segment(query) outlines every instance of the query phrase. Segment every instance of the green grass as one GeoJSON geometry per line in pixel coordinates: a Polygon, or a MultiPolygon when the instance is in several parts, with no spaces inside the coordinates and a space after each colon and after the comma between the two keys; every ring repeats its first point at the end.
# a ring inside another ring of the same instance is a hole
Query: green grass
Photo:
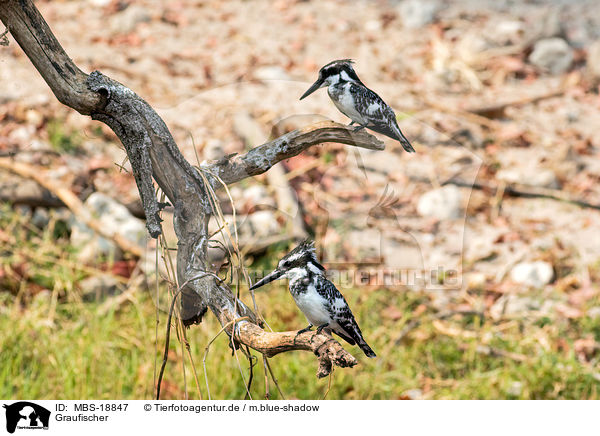
{"type": "Polygon", "coordinates": [[[80,149],[82,142],[82,137],[77,131],[71,128],[67,128],[64,119],[55,118],[48,121],[46,128],[48,133],[48,138],[51,145],[54,150],[60,153],[65,153],[74,154],[80,149]]]}
{"type": "MultiPolygon", "coordinates": [[[[408,317],[412,298],[382,290],[371,293],[362,304],[356,301],[357,291],[348,295],[369,341],[378,354],[378,359],[366,359],[356,347],[347,347],[360,361],[354,369],[336,369],[328,399],[397,399],[408,389],[422,389],[426,398],[464,399],[477,398],[599,398],[600,383],[593,375],[593,369],[579,362],[573,352],[546,351],[532,338],[524,338],[518,325],[489,342],[493,347],[526,356],[525,361],[482,355],[476,351],[481,338],[494,332],[494,326],[486,323],[474,330],[479,336],[471,339],[459,339],[439,333],[431,323],[426,322],[412,332],[400,346],[393,343],[402,323],[369,318],[392,297],[408,317]],[[516,381],[522,384],[521,394],[511,393],[511,387],[516,381]]],[[[155,307],[149,295],[141,289],[134,300],[103,316],[98,316],[98,304],[69,302],[59,303],[55,315],[49,319],[51,298],[38,296],[25,308],[13,303],[9,293],[2,294],[3,311],[0,316],[2,363],[0,367],[0,396],[4,398],[63,399],[94,398],[151,398],[155,366],[160,362],[166,315],[162,313],[159,328],[159,351],[155,343],[155,307]]],[[[306,352],[291,352],[271,358],[272,367],[287,398],[314,399],[323,398],[329,379],[319,380],[315,378],[316,364],[313,354],[306,352]]],[[[207,356],[207,373],[212,398],[225,399],[244,398],[245,391],[236,358],[232,357],[225,335],[221,335],[212,345],[207,356]]],[[[300,328],[304,323],[284,288],[273,287],[271,294],[259,295],[259,302],[274,329],[300,328]]],[[[204,323],[189,330],[188,335],[203,395],[207,397],[202,361],[207,343],[220,330],[213,316],[209,315],[204,323]]],[[[185,398],[181,347],[173,333],[169,359],[163,384],[163,398],[185,398]]],[[[265,393],[264,375],[260,359],[256,367],[251,392],[254,398],[263,398],[265,393]]],[[[187,364],[187,384],[190,398],[198,398],[190,368],[187,364]]],[[[242,355],[238,354],[245,376],[248,376],[247,363],[242,355]]],[[[273,398],[279,397],[272,383],[270,389],[273,398]]],[[[462,326],[457,319],[452,325],[462,326]]],[[[559,328],[555,333],[566,334],[559,328]]]]}
{"type": "MultiPolygon", "coordinates": [[[[396,290],[366,288],[343,290],[368,341],[379,356],[368,360],[357,347],[345,346],[360,362],[352,369],[335,369],[327,399],[398,399],[408,389],[420,389],[426,399],[503,399],[510,398],[551,399],[600,399],[598,352],[584,359],[575,352],[575,340],[587,337],[600,341],[600,328],[597,321],[587,318],[532,321],[521,319],[495,321],[460,315],[436,321],[431,317],[435,313],[426,294],[396,290]],[[397,344],[396,339],[405,325],[413,319],[422,321],[397,344]],[[482,354],[482,345],[489,347],[501,355],[482,354]]],[[[161,361],[167,314],[161,312],[156,338],[156,307],[148,289],[140,287],[129,301],[102,312],[103,302],[83,302],[76,282],[91,272],[82,271],[66,238],[56,236],[53,224],[43,231],[28,227],[26,218],[4,208],[0,212],[1,243],[0,272],[0,397],[39,399],[144,399],[152,397],[156,370],[161,361]],[[7,278],[18,262],[27,262],[26,277],[18,286],[7,278]],[[53,265],[47,258],[52,255],[58,260],[53,265]]],[[[203,361],[206,346],[221,328],[210,312],[202,324],[190,328],[187,333],[203,396],[207,398],[207,381],[213,399],[239,399],[245,396],[245,388],[236,357],[231,354],[226,334],[221,334],[212,344],[206,358],[207,380],[204,376],[203,361]]],[[[276,356],[269,360],[286,398],[319,399],[325,395],[330,379],[316,379],[317,362],[312,353],[296,351],[276,356]]],[[[256,294],[262,313],[274,330],[300,329],[306,324],[282,283],[268,286],[256,294]]],[[[189,362],[173,328],[169,358],[162,387],[162,398],[185,399],[186,385],[189,398],[199,398],[189,362]],[[184,384],[183,363],[187,380],[184,384]]],[[[265,398],[265,380],[261,355],[257,359],[251,391],[253,398],[265,398]]],[[[238,353],[243,375],[248,378],[248,362],[238,353]]],[[[271,398],[281,398],[272,382],[269,387],[271,398]]],[[[262,266],[269,267],[274,259],[262,259],[262,266]]],[[[243,299],[250,302],[247,290],[242,290],[243,299]]],[[[597,299],[589,303],[596,306],[600,303],[597,299]]]]}

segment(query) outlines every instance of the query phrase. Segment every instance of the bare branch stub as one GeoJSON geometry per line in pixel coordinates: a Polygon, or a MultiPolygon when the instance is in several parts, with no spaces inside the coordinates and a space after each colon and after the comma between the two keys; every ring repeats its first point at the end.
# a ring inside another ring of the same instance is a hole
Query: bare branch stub
{"type": "Polygon", "coordinates": [[[226,184],[231,184],[252,176],[264,173],[277,163],[283,160],[296,156],[310,147],[327,142],[336,142],[372,150],[383,150],[386,145],[364,130],[356,132],[350,127],[330,121],[323,121],[285,134],[274,140],[256,147],[244,154],[223,158],[217,161],[211,162],[203,166],[208,172],[217,176],[226,184]]]}
{"type": "MultiPolygon", "coordinates": [[[[175,207],[174,227],[178,238],[177,271],[179,283],[187,283],[182,292],[182,315],[189,324],[199,322],[209,308],[224,326],[244,317],[251,321],[238,322],[236,330],[228,329],[237,341],[269,356],[292,350],[309,350],[316,354],[320,362],[317,376],[324,377],[330,373],[333,366],[350,367],[356,365],[356,359],[331,337],[321,334],[305,333],[296,337],[296,332],[266,332],[256,324],[256,317],[248,307],[236,299],[231,290],[206,273],[209,267],[207,259],[208,223],[212,213],[203,178],[183,157],[165,123],[149,104],[127,87],[98,72],[88,75],[82,72],[66,54],[31,0],[0,0],[0,18],[59,100],[64,104],[111,127],[123,143],[131,163],[147,220],[147,227],[153,238],[160,234],[159,207],[155,195],[153,178],[175,207]]],[[[204,175],[217,187],[223,182],[232,183],[266,171],[279,161],[296,155],[311,146],[325,142],[338,142],[376,150],[383,149],[383,144],[364,131],[355,133],[345,126],[329,122],[325,122],[292,132],[241,155],[208,164],[203,167],[204,175]]]]}

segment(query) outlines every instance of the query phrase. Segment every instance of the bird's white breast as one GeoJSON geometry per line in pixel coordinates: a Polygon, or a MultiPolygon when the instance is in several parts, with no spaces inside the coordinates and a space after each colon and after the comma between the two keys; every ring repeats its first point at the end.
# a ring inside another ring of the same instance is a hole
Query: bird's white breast
{"type": "Polygon", "coordinates": [[[341,90],[332,86],[328,87],[328,94],[338,109],[352,120],[362,125],[368,124],[367,122],[356,109],[356,103],[353,95],[350,90],[351,88],[351,83],[345,83],[341,90]]]}
{"type": "Polygon", "coordinates": [[[303,312],[307,319],[312,325],[317,326],[324,324],[328,324],[332,321],[329,313],[326,308],[327,301],[318,293],[314,285],[310,284],[307,288],[306,292],[299,294],[293,296],[298,308],[303,312]]]}

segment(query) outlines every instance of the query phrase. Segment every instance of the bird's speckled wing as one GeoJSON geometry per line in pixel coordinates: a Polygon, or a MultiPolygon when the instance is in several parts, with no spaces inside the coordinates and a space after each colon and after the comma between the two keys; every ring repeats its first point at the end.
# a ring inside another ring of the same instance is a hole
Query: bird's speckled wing
{"type": "Polygon", "coordinates": [[[332,319],[338,324],[341,329],[334,329],[334,332],[343,338],[352,345],[362,340],[362,334],[359,328],[346,300],[336,287],[326,279],[322,278],[318,286],[319,292],[328,302],[327,307],[332,319]]]}
{"type": "Polygon", "coordinates": [[[376,355],[366,342],[346,300],[336,287],[328,280],[324,276],[318,275],[316,278],[315,288],[326,303],[326,309],[330,316],[329,328],[338,335],[352,345],[358,345],[368,357],[376,357],[376,355]]]}
{"type": "Polygon", "coordinates": [[[362,114],[368,121],[367,127],[374,131],[400,141],[406,151],[414,152],[414,149],[407,139],[402,133],[397,123],[395,114],[391,107],[386,104],[380,96],[368,88],[363,86],[359,86],[355,84],[351,84],[351,91],[354,96],[356,104],[362,114]]]}

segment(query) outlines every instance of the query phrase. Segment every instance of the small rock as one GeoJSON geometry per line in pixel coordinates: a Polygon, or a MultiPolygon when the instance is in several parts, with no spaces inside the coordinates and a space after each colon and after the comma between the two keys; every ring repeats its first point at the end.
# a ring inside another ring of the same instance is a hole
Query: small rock
{"type": "Polygon", "coordinates": [[[531,186],[540,187],[553,188],[555,189],[559,187],[559,183],[554,171],[550,169],[531,168],[530,165],[526,167],[503,169],[496,174],[496,179],[511,183],[517,183],[531,186]]]}
{"type": "Polygon", "coordinates": [[[509,317],[525,315],[532,311],[536,312],[540,310],[541,306],[539,301],[530,297],[522,297],[517,295],[505,294],[494,303],[490,309],[490,314],[492,318],[496,320],[501,319],[504,315],[509,317]]]}
{"type": "Polygon", "coordinates": [[[273,65],[274,66],[264,66],[257,68],[254,72],[254,76],[257,80],[268,81],[273,81],[278,80],[283,81],[287,81],[291,80],[290,76],[287,73],[282,67],[273,65]]]}
{"type": "Polygon", "coordinates": [[[600,318],[600,306],[595,306],[587,310],[587,317],[591,318],[592,319],[600,318]]]}
{"type": "Polygon", "coordinates": [[[250,228],[246,230],[251,231],[255,238],[258,235],[262,235],[266,237],[273,234],[277,234],[280,230],[280,226],[273,212],[268,210],[258,211],[249,215],[247,222],[249,224],[250,228]]]}
{"type": "Polygon", "coordinates": [[[538,288],[542,287],[550,283],[554,276],[553,266],[547,262],[539,261],[535,262],[525,262],[515,265],[511,271],[510,275],[512,280],[516,282],[538,288]]]}
{"type": "Polygon", "coordinates": [[[46,289],[43,289],[33,295],[33,298],[31,304],[31,308],[42,308],[46,307],[52,303],[52,292],[46,289]]]}
{"type": "Polygon", "coordinates": [[[8,134],[8,138],[13,142],[21,144],[23,143],[27,143],[31,141],[35,135],[36,131],[36,127],[30,124],[26,124],[28,125],[23,125],[14,129],[8,134]]]}
{"type": "Polygon", "coordinates": [[[382,23],[378,20],[368,20],[364,25],[364,30],[367,32],[377,32],[381,31],[382,27],[382,23]]]}
{"type": "Polygon", "coordinates": [[[423,399],[423,393],[421,389],[412,389],[405,391],[401,394],[401,398],[405,398],[409,400],[419,400],[423,399]]]}
{"type": "Polygon", "coordinates": [[[465,275],[465,281],[467,290],[477,290],[482,289],[486,283],[487,279],[485,273],[476,272],[472,272],[474,273],[469,273],[465,275]]]}
{"type": "Polygon", "coordinates": [[[275,202],[272,196],[270,196],[264,186],[256,184],[243,189],[241,195],[244,203],[249,203],[253,205],[266,205],[275,208],[276,206],[275,202]]]}
{"type": "MultiPolygon", "coordinates": [[[[280,234],[281,227],[273,210],[260,210],[248,215],[238,215],[236,223],[240,247],[251,247],[255,246],[264,240],[274,235],[280,234]]],[[[232,215],[224,215],[225,220],[229,225],[229,232],[233,235],[235,230],[233,225],[234,220],[232,215]]],[[[224,237],[222,232],[218,232],[214,237],[222,242],[226,246],[230,246],[230,241],[224,237]]],[[[209,224],[209,234],[218,231],[217,220],[211,220],[209,224]]],[[[218,260],[219,255],[216,251],[211,254],[212,258],[218,260]]]]}
{"type": "Polygon", "coordinates": [[[223,157],[225,154],[223,146],[223,142],[214,138],[210,138],[207,142],[203,150],[203,157],[208,160],[217,160],[223,157]]]}
{"type": "MultiPolygon", "coordinates": [[[[490,45],[485,37],[484,38],[480,31],[476,32],[470,32],[464,33],[456,45],[456,49],[462,60],[469,65],[477,62],[480,57],[482,52],[489,48],[490,45]]],[[[460,139],[455,137],[455,141],[460,139]]]]}
{"type": "Polygon", "coordinates": [[[8,199],[15,203],[28,202],[33,198],[51,198],[52,194],[32,180],[24,179],[17,177],[6,171],[0,169],[0,192],[2,193],[2,197],[8,199]]]}
{"type": "Polygon", "coordinates": [[[42,140],[38,139],[32,139],[30,143],[30,150],[37,151],[46,151],[50,152],[53,151],[52,145],[47,141],[42,140]]]}
{"type": "Polygon", "coordinates": [[[462,195],[459,188],[453,185],[448,185],[441,188],[435,189],[422,195],[418,202],[417,209],[420,215],[434,217],[440,219],[455,219],[461,216],[462,195]]]}
{"type": "Polygon", "coordinates": [[[431,292],[430,291],[429,296],[431,300],[431,306],[438,311],[442,312],[448,310],[456,300],[456,292],[452,291],[440,290],[435,290],[431,292]]]}
{"type": "Polygon", "coordinates": [[[597,40],[590,45],[587,52],[586,71],[588,76],[592,81],[596,82],[600,82],[600,40],[597,40]]]}
{"type": "Polygon", "coordinates": [[[564,39],[558,38],[549,38],[540,40],[535,44],[532,52],[529,57],[530,63],[542,70],[555,74],[560,74],[568,70],[573,60],[573,51],[564,39]]]}
{"type": "Polygon", "coordinates": [[[438,3],[434,1],[420,0],[405,0],[400,4],[399,11],[404,26],[413,29],[419,28],[433,22],[440,7],[438,3]]]}
{"type": "Polygon", "coordinates": [[[23,216],[30,217],[32,216],[32,210],[31,206],[24,204],[19,204],[14,207],[14,210],[23,216]]]}
{"type": "Polygon", "coordinates": [[[521,396],[523,388],[523,383],[519,381],[513,381],[510,385],[506,391],[507,394],[513,396],[517,397],[521,396]]]}
{"type": "Polygon", "coordinates": [[[42,114],[37,110],[33,109],[30,109],[26,111],[25,116],[28,123],[37,127],[39,127],[42,125],[44,118],[42,114]]]}
{"type": "Polygon", "coordinates": [[[33,225],[41,229],[45,229],[50,223],[52,221],[61,223],[61,228],[65,227],[70,230],[70,224],[73,219],[73,213],[67,208],[62,207],[58,208],[48,209],[41,207],[36,207],[33,211],[31,221],[33,225]]]}
{"type": "Polygon", "coordinates": [[[563,303],[559,303],[554,306],[555,311],[561,316],[567,318],[573,319],[577,319],[582,317],[582,311],[579,309],[563,303]]]}
{"type": "Polygon", "coordinates": [[[486,34],[486,38],[500,45],[516,44],[522,39],[525,32],[525,27],[523,22],[515,20],[504,20],[496,23],[488,29],[490,31],[486,34]]]}
{"type": "MultiPolygon", "coordinates": [[[[146,230],[144,222],[132,216],[126,207],[104,194],[96,192],[89,196],[84,205],[103,226],[109,234],[117,233],[139,246],[146,246],[146,230]]],[[[85,263],[93,262],[100,256],[112,256],[116,259],[120,258],[122,254],[113,241],[100,237],[83,223],[73,218],[71,224],[71,244],[81,250],[78,254],[79,260],[85,263]]]]}
{"type": "Polygon", "coordinates": [[[50,217],[49,213],[47,209],[41,207],[37,207],[34,211],[31,220],[32,224],[37,227],[41,229],[45,228],[49,224],[50,217]]]}
{"type": "Polygon", "coordinates": [[[152,17],[145,7],[132,5],[117,14],[111,19],[110,26],[111,32],[115,34],[126,34],[134,31],[137,25],[143,22],[150,22],[152,17]]]}
{"type": "Polygon", "coordinates": [[[118,280],[114,277],[108,274],[103,274],[95,276],[91,276],[79,282],[79,286],[82,292],[83,299],[87,301],[99,301],[107,297],[115,295],[119,293],[118,280]]]}
{"type": "Polygon", "coordinates": [[[501,231],[496,228],[489,226],[471,234],[466,235],[465,244],[465,250],[464,257],[470,262],[490,261],[496,258],[499,253],[499,248],[495,242],[502,233],[501,231]]]}

